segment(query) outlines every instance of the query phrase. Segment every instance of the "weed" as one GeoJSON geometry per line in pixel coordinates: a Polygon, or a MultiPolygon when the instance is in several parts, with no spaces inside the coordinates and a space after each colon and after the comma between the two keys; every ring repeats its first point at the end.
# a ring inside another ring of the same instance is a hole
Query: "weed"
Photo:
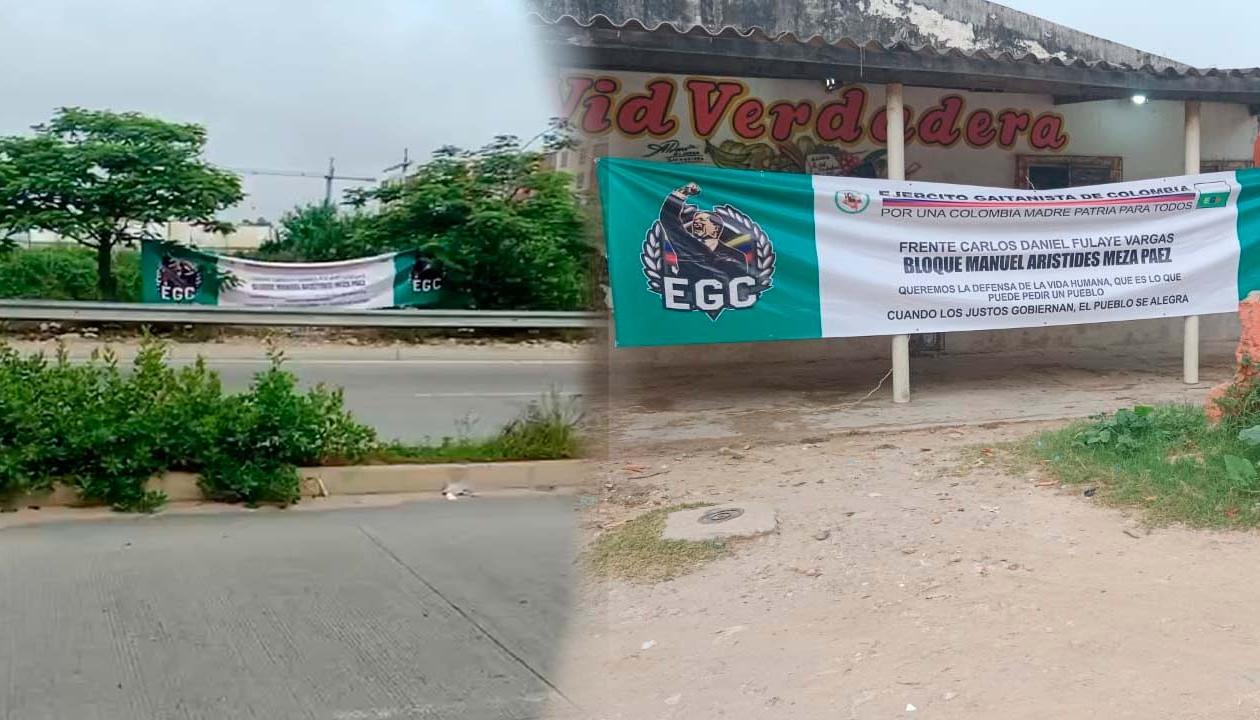
{"type": "MultiPolygon", "coordinates": [[[[1251,382],[1231,385],[1223,396],[1216,399],[1216,404],[1221,413],[1221,424],[1237,432],[1250,426],[1256,425],[1260,415],[1260,382],[1251,382]]],[[[1239,362],[1243,370],[1252,370],[1256,363],[1250,356],[1243,356],[1239,362]]]]}
{"type": "Polygon", "coordinates": [[[728,550],[727,544],[717,541],[697,542],[678,540],[667,540],[662,538],[667,515],[675,511],[703,506],[703,504],[682,504],[650,511],[600,535],[587,552],[586,559],[592,571],[598,575],[643,582],[657,582],[678,577],[726,554],[728,550]]]}
{"type": "Polygon", "coordinates": [[[1157,426],[1152,417],[1155,408],[1148,406],[1138,406],[1132,409],[1122,409],[1112,415],[1099,417],[1094,423],[1081,430],[1074,439],[1074,444],[1080,447],[1107,447],[1121,454],[1132,452],[1140,448],[1153,432],[1157,432],[1157,426]]]}
{"type": "Polygon", "coordinates": [[[530,404],[519,417],[506,425],[494,439],[505,454],[520,459],[572,458],[578,456],[580,450],[577,428],[582,418],[573,399],[566,400],[554,389],[539,400],[530,404]]]}

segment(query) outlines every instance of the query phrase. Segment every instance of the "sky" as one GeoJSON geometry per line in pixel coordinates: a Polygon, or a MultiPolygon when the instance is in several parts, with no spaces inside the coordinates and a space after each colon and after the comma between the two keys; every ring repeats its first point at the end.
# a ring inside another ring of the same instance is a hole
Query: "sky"
{"type": "Polygon", "coordinates": [[[1255,0],[1196,0],[1189,2],[1178,0],[997,0],[1002,4],[1094,35],[1200,67],[1260,67],[1260,3],[1255,0]]]}
{"type": "MultiPolygon", "coordinates": [[[[324,173],[332,156],[341,174],[374,177],[401,160],[404,147],[420,160],[441,145],[479,146],[501,132],[529,138],[543,129],[554,104],[543,57],[530,39],[522,0],[28,0],[0,0],[0,40],[5,68],[0,77],[0,134],[22,134],[62,105],[137,111],[172,120],[202,123],[209,132],[208,158],[222,167],[324,173]]],[[[1004,0],[1004,4],[1097,35],[1200,66],[1260,66],[1260,3],[1249,0],[1196,0],[1191,5],[1169,0],[1004,0]]],[[[246,202],[226,215],[231,219],[265,217],[274,220],[294,205],[322,200],[323,180],[244,175],[246,202]]]]}
{"type": "MultiPolygon", "coordinates": [[[[45,0],[0,0],[0,42],[5,70],[0,75],[0,135],[23,134],[63,105],[140,112],[171,120],[203,124],[208,129],[208,159],[224,167],[323,173],[334,156],[339,174],[380,178],[383,169],[401,161],[404,147],[421,160],[440,145],[480,146],[501,132],[529,138],[544,128],[553,108],[542,56],[528,39],[523,4],[514,0],[45,0]]],[[[266,217],[273,220],[295,204],[322,201],[324,180],[246,176],[243,183],[249,198],[226,216],[232,219],[266,217]]]]}

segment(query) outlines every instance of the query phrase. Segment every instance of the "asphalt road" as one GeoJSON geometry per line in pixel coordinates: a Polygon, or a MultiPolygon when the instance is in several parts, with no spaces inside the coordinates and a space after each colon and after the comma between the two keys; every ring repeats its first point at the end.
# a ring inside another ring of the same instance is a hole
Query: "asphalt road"
{"type": "MultiPolygon", "coordinates": [[[[526,405],[555,390],[563,401],[577,402],[586,365],[580,360],[548,358],[514,359],[498,358],[361,359],[341,357],[324,359],[295,358],[286,364],[307,386],[320,382],[344,388],[346,405],[361,420],[375,427],[381,438],[417,441],[467,434],[475,436],[490,435],[519,414],[526,405]]],[[[264,360],[210,358],[210,366],[219,371],[226,389],[238,390],[246,388],[254,374],[267,366],[264,360]]]]}
{"type": "Polygon", "coordinates": [[[196,515],[80,521],[0,530],[0,718],[7,720],[110,720],[239,719],[384,720],[398,718],[518,719],[577,715],[553,680],[573,597],[576,527],[571,497],[530,496],[422,502],[387,508],[196,515]]]}

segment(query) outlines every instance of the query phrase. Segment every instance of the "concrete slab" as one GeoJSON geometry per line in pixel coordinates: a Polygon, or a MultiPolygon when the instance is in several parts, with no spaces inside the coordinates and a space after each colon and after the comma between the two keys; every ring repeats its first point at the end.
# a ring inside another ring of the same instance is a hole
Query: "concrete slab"
{"type": "Polygon", "coordinates": [[[701,542],[720,539],[752,537],[773,532],[777,529],[777,520],[774,510],[764,503],[752,502],[737,502],[721,505],[682,510],[668,514],[663,535],[665,539],[701,542]]]}

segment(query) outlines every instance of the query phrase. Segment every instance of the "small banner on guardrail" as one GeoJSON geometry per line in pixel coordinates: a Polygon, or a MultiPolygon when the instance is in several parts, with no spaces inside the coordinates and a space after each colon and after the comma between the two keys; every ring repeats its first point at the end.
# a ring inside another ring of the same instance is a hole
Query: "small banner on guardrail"
{"type": "Polygon", "coordinates": [[[1118,321],[1236,311],[1239,298],[1260,287],[1260,169],[1043,191],[734,170],[605,158],[598,169],[608,251],[617,344],[627,346],[753,341],[924,333],[1118,321]]]}
{"type": "Polygon", "coordinates": [[[266,262],[213,254],[169,243],[145,242],[142,249],[143,302],[212,305],[231,307],[335,307],[361,309],[432,306],[438,303],[443,291],[442,277],[431,261],[415,250],[346,261],[322,263],[284,263],[266,262]]]}

